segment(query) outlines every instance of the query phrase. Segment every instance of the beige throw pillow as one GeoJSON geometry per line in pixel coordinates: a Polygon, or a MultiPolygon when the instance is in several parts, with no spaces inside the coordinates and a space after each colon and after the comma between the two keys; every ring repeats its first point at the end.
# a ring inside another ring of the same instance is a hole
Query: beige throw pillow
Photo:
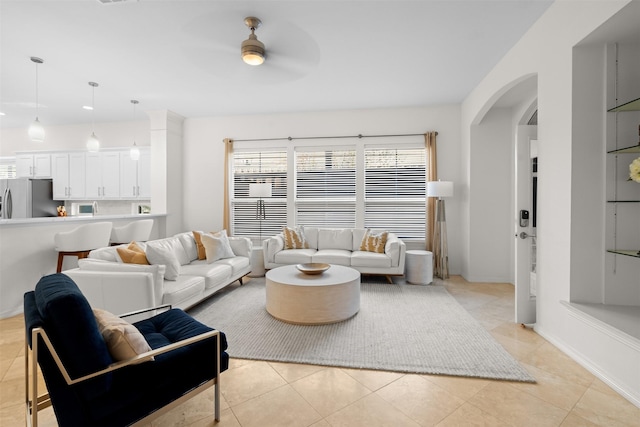
{"type": "Polygon", "coordinates": [[[360,248],[361,251],[366,251],[380,253],[384,253],[387,240],[388,236],[388,231],[384,231],[376,234],[370,231],[372,230],[367,230],[362,240],[360,248]]]}
{"type": "Polygon", "coordinates": [[[223,230],[215,233],[203,233],[201,236],[201,241],[205,249],[207,263],[211,263],[221,259],[236,257],[230,245],[227,235],[226,230],[223,230]]]}
{"type": "Polygon", "coordinates": [[[285,226],[283,229],[283,233],[285,245],[284,249],[308,249],[309,245],[304,235],[304,229],[302,226],[293,228],[285,226]]]}
{"type": "Polygon", "coordinates": [[[98,328],[106,343],[109,351],[113,359],[117,361],[123,361],[152,350],[142,334],[138,330],[136,327],[117,316],[107,311],[100,309],[93,309],[94,315],[98,324],[98,328]]]}

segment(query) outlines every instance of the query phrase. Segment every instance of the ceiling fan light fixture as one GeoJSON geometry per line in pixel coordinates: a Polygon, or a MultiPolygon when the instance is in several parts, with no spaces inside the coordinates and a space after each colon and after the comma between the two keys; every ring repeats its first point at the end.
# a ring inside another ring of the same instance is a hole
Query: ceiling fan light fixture
{"type": "Polygon", "coordinates": [[[252,66],[261,65],[265,60],[265,47],[263,43],[258,40],[255,34],[255,30],[261,26],[261,22],[260,19],[253,17],[247,17],[244,21],[246,26],[252,31],[248,39],[242,42],[241,49],[241,56],[244,62],[252,66]]]}

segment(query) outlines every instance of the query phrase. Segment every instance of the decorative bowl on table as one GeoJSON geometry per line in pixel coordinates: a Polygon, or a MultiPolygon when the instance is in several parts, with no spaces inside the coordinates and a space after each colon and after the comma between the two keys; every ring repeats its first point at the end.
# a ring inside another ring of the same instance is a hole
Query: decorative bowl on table
{"type": "Polygon", "coordinates": [[[322,274],[325,271],[330,268],[330,264],[322,263],[305,263],[303,264],[297,264],[296,267],[298,270],[305,274],[314,275],[322,274]]]}

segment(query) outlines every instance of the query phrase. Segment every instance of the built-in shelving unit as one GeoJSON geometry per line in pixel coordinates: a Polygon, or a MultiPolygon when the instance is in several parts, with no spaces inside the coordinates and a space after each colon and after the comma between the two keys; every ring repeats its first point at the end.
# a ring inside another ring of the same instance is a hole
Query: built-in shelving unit
{"type": "MultiPolygon", "coordinates": [[[[638,98],[607,110],[610,113],[633,112],[640,111],[640,98],[638,98]]],[[[638,144],[622,148],[607,151],[608,154],[620,155],[627,154],[640,154],[640,140],[638,144]]],[[[640,249],[619,249],[607,249],[607,252],[618,255],[629,256],[631,257],[640,258],[640,249]]],[[[628,203],[640,203],[640,200],[608,200],[607,203],[613,203],[617,204],[628,203]]],[[[640,125],[639,127],[639,134],[640,132],[640,125]]]]}
{"type": "Polygon", "coordinates": [[[613,112],[634,111],[640,111],[640,98],[639,98],[628,102],[612,108],[607,111],[609,112],[613,112]]]}

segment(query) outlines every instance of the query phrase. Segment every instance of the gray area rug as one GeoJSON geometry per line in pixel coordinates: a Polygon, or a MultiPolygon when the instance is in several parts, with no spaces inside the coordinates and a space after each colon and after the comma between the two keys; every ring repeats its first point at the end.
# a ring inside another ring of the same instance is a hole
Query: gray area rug
{"type": "Polygon", "coordinates": [[[350,319],[336,324],[309,326],[287,324],[271,317],[265,309],[265,293],[264,278],[254,278],[244,285],[228,287],[208,300],[189,310],[190,314],[203,323],[226,333],[229,345],[228,352],[234,358],[313,364],[331,366],[429,374],[439,374],[530,382],[536,381],[441,285],[427,286],[379,283],[365,276],[361,288],[361,307],[359,313],[350,319]]]}

